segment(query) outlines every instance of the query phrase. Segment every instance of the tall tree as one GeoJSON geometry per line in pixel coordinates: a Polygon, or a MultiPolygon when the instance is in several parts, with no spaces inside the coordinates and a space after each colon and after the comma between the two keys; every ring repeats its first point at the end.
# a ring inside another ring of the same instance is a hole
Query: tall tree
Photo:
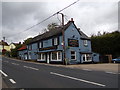
{"type": "Polygon", "coordinates": [[[93,51],[104,55],[105,54],[112,54],[114,58],[115,57],[116,57],[120,56],[120,50],[119,52],[120,48],[120,32],[119,31],[115,31],[111,33],[103,33],[103,35],[97,36],[93,35],[91,38],[92,45],[92,49],[93,51]]]}
{"type": "Polygon", "coordinates": [[[50,23],[52,24],[48,24],[47,28],[49,31],[54,29],[58,26],[60,26],[56,23],[50,23]]]}

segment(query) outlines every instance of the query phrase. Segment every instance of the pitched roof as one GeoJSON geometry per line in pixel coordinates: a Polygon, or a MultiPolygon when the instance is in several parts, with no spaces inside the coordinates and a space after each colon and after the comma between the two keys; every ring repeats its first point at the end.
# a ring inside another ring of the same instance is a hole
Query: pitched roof
{"type": "Polygon", "coordinates": [[[4,42],[2,39],[0,42],[0,45],[9,46],[7,42],[4,42]]]}
{"type": "Polygon", "coordinates": [[[29,44],[37,41],[46,39],[52,37],[56,35],[62,34],[62,29],[66,30],[72,22],[73,21],[69,21],[66,25],[64,25],[63,29],[62,26],[57,27],[54,29],[42,34],[37,36],[33,38],[29,44]]]}
{"type": "Polygon", "coordinates": [[[66,30],[70,25],[72,23],[73,23],[80,34],[81,36],[81,38],[87,39],[91,39],[81,31],[77,29],[76,24],[75,26],[74,21],[69,21],[67,24],[62,27],[62,26],[57,27],[54,29],[42,34],[37,36],[33,38],[29,44],[42,40],[47,39],[51,37],[56,36],[62,34],[62,30],[66,30]]]}
{"type": "Polygon", "coordinates": [[[20,44],[21,43],[10,43],[13,44],[16,46],[20,44]]]}
{"type": "Polygon", "coordinates": [[[80,30],[79,31],[81,35],[81,39],[89,39],[87,40],[91,39],[84,33],[80,30]]]}
{"type": "Polygon", "coordinates": [[[19,50],[24,50],[28,48],[26,47],[28,46],[24,45],[22,47],[17,50],[21,51],[19,50]]]}

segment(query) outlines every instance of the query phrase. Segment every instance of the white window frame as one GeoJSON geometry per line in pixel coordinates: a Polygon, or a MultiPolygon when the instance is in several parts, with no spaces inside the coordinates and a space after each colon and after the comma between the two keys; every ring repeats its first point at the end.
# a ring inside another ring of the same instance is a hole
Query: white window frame
{"type": "Polygon", "coordinates": [[[57,60],[52,59],[52,53],[54,52],[51,52],[51,61],[62,61],[62,53],[60,51],[56,52],[57,54],[57,60]],[[58,53],[60,53],[60,60],[58,57],[58,53]]]}
{"type": "Polygon", "coordinates": [[[76,51],[71,51],[70,53],[72,57],[73,55],[71,53],[71,52],[75,52],[74,57],[75,55],[75,59],[70,58],[72,59],[70,60],[76,60],[76,51]]]}
{"type": "Polygon", "coordinates": [[[82,60],[83,62],[88,62],[92,61],[92,57],[90,53],[89,55],[91,56],[91,60],[87,60],[87,54],[82,54],[82,60]],[[85,57],[85,61],[83,59],[83,55],[85,57]]]}
{"type": "Polygon", "coordinates": [[[42,48],[42,42],[39,42],[39,48],[42,48]]]}
{"type": "Polygon", "coordinates": [[[41,56],[41,60],[39,57],[39,55],[37,60],[38,61],[45,61],[45,53],[39,53],[38,56],[39,54],[41,56]],[[43,56],[44,58],[43,60],[42,58],[43,56]]]}
{"type": "Polygon", "coordinates": [[[83,40],[83,42],[84,46],[88,46],[88,40],[83,40]]]}
{"type": "Polygon", "coordinates": [[[58,38],[54,38],[54,45],[58,45],[58,38]]]}
{"type": "Polygon", "coordinates": [[[30,60],[31,58],[31,54],[30,52],[28,56],[29,58],[30,60]]]}

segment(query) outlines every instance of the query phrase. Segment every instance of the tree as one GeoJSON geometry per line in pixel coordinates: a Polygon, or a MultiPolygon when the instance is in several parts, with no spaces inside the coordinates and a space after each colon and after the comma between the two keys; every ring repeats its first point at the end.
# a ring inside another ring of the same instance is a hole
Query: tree
{"type": "Polygon", "coordinates": [[[52,24],[48,24],[47,28],[49,31],[54,29],[58,26],[60,26],[56,23],[50,23],[52,24]]]}
{"type": "Polygon", "coordinates": [[[91,38],[92,50],[95,52],[99,53],[103,55],[108,54],[112,54],[113,56],[113,58],[120,56],[120,50],[119,52],[120,48],[120,32],[119,31],[115,31],[111,33],[103,33],[103,35],[98,36],[94,36],[94,34],[91,38]]]}
{"type": "Polygon", "coordinates": [[[28,39],[24,40],[23,44],[27,45],[29,43],[31,43],[29,42],[33,39],[31,38],[26,38],[28,39]]]}
{"type": "Polygon", "coordinates": [[[18,49],[22,47],[22,44],[16,45],[16,48],[15,49],[11,49],[11,55],[9,56],[13,57],[17,57],[18,51],[18,49]]]}

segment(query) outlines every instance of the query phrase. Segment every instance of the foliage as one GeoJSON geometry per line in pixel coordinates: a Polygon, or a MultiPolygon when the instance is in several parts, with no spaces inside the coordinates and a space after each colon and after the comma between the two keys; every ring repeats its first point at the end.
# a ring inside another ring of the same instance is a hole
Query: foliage
{"type": "Polygon", "coordinates": [[[33,39],[31,38],[26,38],[28,39],[24,40],[24,42],[22,43],[27,45],[29,43],[31,43],[29,42],[33,39]]]}
{"type": "Polygon", "coordinates": [[[7,51],[5,53],[6,56],[10,57],[10,53],[11,52],[7,51]]]}
{"type": "Polygon", "coordinates": [[[91,40],[92,48],[93,52],[96,52],[102,54],[102,55],[107,54],[112,54],[114,58],[115,57],[116,57],[120,56],[120,32],[119,31],[115,31],[111,33],[108,33],[104,32],[103,34],[98,36],[99,35],[95,36],[97,35],[93,35],[91,36],[91,40]]]}
{"type": "Polygon", "coordinates": [[[18,45],[17,44],[16,48],[11,50],[11,57],[17,57],[18,51],[18,49],[22,47],[22,44],[18,45]]]}
{"type": "Polygon", "coordinates": [[[55,29],[56,26],[57,28],[58,24],[56,23],[50,23],[52,24],[48,24],[47,28],[49,31],[55,29]]]}

